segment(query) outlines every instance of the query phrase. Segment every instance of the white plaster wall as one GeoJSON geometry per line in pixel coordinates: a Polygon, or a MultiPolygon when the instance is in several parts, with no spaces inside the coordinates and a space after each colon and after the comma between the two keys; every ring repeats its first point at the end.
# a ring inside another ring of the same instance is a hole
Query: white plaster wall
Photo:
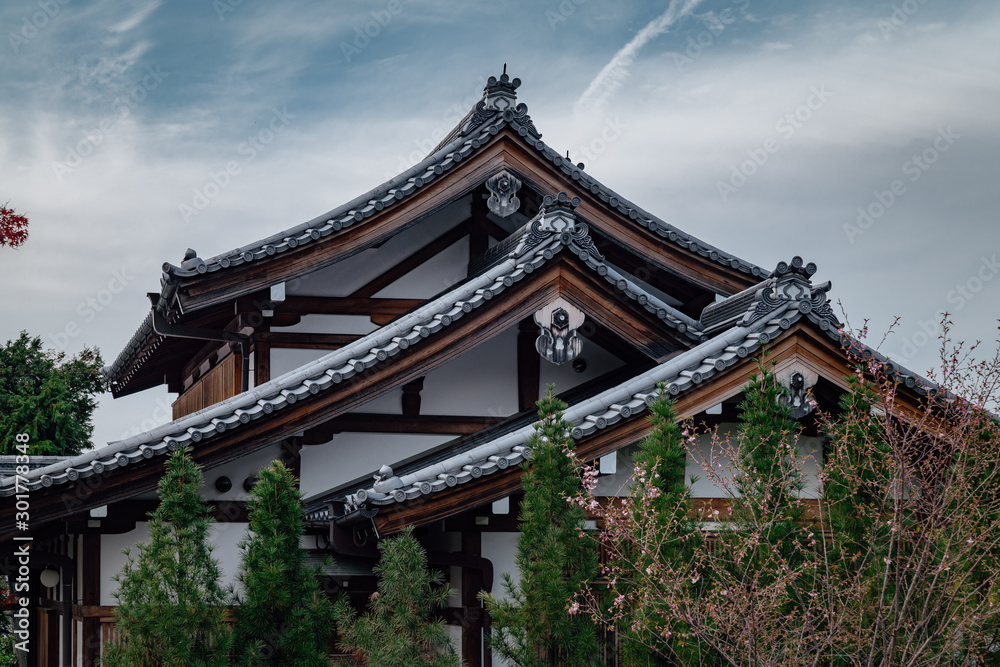
{"type": "Polygon", "coordinates": [[[554,384],[556,394],[563,392],[624,365],[624,363],[612,354],[591,341],[584,339],[580,355],[587,363],[587,369],[582,373],[578,373],[572,369],[572,363],[557,365],[540,357],[539,395],[544,397],[548,384],[554,384]]]}
{"type": "Polygon", "coordinates": [[[360,406],[351,412],[365,413],[388,414],[400,415],[402,412],[402,399],[403,393],[402,388],[396,388],[360,406]]]}
{"type": "MultiPolygon", "coordinates": [[[[113,579],[121,570],[127,560],[122,551],[131,547],[133,558],[138,556],[136,545],[149,539],[148,522],[138,522],[134,530],[123,534],[101,536],[101,605],[118,605],[113,593],[118,591],[118,584],[113,579]]],[[[247,523],[215,523],[210,531],[209,542],[213,547],[213,556],[220,561],[222,572],[222,585],[226,586],[235,582],[235,577],[239,569],[240,555],[238,544],[246,533],[247,523]]]]}
{"type": "MultiPolygon", "coordinates": [[[[286,284],[286,295],[331,296],[347,296],[434,239],[469,217],[471,197],[464,197],[390,239],[380,247],[368,249],[329,267],[313,272],[286,284]]],[[[463,263],[463,271],[467,260],[467,255],[463,263]]]]}
{"type": "Polygon", "coordinates": [[[421,414],[479,416],[507,416],[517,412],[516,338],[517,334],[516,327],[512,327],[427,375],[421,393],[421,414]]]}
{"type": "Polygon", "coordinates": [[[482,532],[482,555],[493,563],[494,570],[493,595],[500,599],[505,600],[509,599],[504,586],[504,574],[509,574],[515,582],[519,581],[520,573],[516,564],[517,542],[520,536],[520,532],[482,532]]]}
{"type": "Polygon", "coordinates": [[[301,449],[302,462],[301,489],[307,497],[330,489],[358,478],[374,475],[382,465],[394,463],[452,439],[452,435],[438,435],[382,434],[376,433],[341,433],[335,435],[332,441],[323,445],[308,445],[301,449]]]}
{"type": "Polygon", "coordinates": [[[226,464],[203,471],[205,482],[200,491],[203,498],[210,502],[215,501],[230,501],[247,500],[251,495],[244,490],[243,485],[244,480],[251,475],[255,475],[263,468],[268,466],[275,460],[281,458],[281,444],[273,444],[253,453],[246,455],[226,464]],[[230,491],[221,494],[215,487],[215,481],[222,476],[229,477],[233,485],[230,491]]]}
{"type": "Polygon", "coordinates": [[[279,348],[271,348],[271,380],[275,379],[302,366],[318,359],[330,353],[330,350],[301,349],[279,348]]]}
{"type": "MultiPolygon", "coordinates": [[[[734,471],[732,461],[729,457],[723,455],[723,450],[716,447],[714,461],[712,457],[713,451],[711,436],[702,435],[697,438],[698,448],[698,455],[693,457],[688,453],[686,469],[687,480],[691,487],[692,498],[716,498],[725,497],[729,495],[720,482],[713,481],[705,471],[704,465],[714,465],[716,474],[724,480],[731,480],[734,471]],[[692,483],[692,477],[697,477],[696,481],[692,483]]],[[[806,484],[800,496],[804,498],[818,498],[821,492],[818,480],[818,473],[822,460],[822,439],[818,437],[804,436],[799,438],[797,445],[803,460],[802,471],[806,484]]],[[[721,437],[727,435],[734,438],[736,424],[725,424],[719,429],[721,437]]]]}
{"type": "MultiPolygon", "coordinates": [[[[516,583],[520,579],[520,573],[516,565],[515,558],[517,550],[517,543],[520,533],[516,532],[483,532],[482,537],[482,555],[493,562],[494,572],[493,595],[502,600],[508,599],[503,582],[504,574],[509,574],[516,583]]],[[[494,653],[493,654],[493,666],[498,667],[514,667],[494,653]]]]}
{"type": "Polygon", "coordinates": [[[430,298],[461,281],[466,279],[469,256],[469,240],[466,236],[429,260],[378,292],[374,296],[380,298],[430,298]]]}
{"type": "Polygon", "coordinates": [[[104,606],[117,605],[117,601],[113,596],[118,588],[117,583],[111,579],[120,572],[126,560],[122,550],[132,547],[133,557],[138,556],[134,545],[149,538],[148,526],[147,522],[138,522],[134,530],[125,534],[110,535],[106,534],[101,536],[101,569],[100,604],[104,606]]]}

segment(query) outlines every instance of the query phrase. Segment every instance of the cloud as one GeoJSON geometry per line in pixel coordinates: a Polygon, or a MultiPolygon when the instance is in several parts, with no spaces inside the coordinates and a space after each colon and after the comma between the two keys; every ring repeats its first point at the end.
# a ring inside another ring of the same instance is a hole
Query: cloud
{"type": "Polygon", "coordinates": [[[108,27],[108,31],[114,33],[121,33],[126,32],[135,28],[143,22],[154,11],[161,6],[163,0],[154,0],[123,20],[108,27]]]}
{"type": "Polygon", "coordinates": [[[579,114],[600,108],[623,84],[629,75],[628,70],[644,45],[666,31],[679,19],[691,13],[701,0],[677,0],[672,0],[667,10],[662,14],[651,21],[637,33],[635,37],[619,50],[591,82],[574,106],[574,113],[579,114]],[[682,5],[679,10],[677,5],[682,5]]]}
{"type": "Polygon", "coordinates": [[[792,47],[792,45],[788,43],[782,42],[766,42],[760,46],[761,50],[769,52],[781,51],[786,50],[792,47]]]}

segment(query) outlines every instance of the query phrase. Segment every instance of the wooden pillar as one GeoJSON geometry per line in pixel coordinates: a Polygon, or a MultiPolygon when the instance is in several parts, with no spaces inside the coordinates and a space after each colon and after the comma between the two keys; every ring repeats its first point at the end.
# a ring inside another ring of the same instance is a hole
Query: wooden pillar
{"type": "Polygon", "coordinates": [[[424,377],[420,377],[402,386],[402,415],[407,416],[418,416],[420,412],[421,398],[420,393],[423,387],[424,377]]]}
{"type": "Polygon", "coordinates": [[[518,405],[520,411],[533,409],[539,398],[540,366],[541,359],[535,347],[535,342],[538,336],[538,327],[533,318],[529,317],[519,322],[516,351],[517,363],[518,405]]]}
{"type": "MultiPolygon", "coordinates": [[[[482,571],[463,566],[461,592],[463,610],[462,635],[462,661],[468,667],[482,667],[483,640],[482,636],[484,611],[481,603],[477,597],[483,586],[482,571]]],[[[481,532],[465,531],[462,535],[462,554],[481,557],[481,532]]]]}
{"type": "Polygon", "coordinates": [[[486,217],[488,213],[486,202],[487,193],[482,188],[472,191],[471,218],[469,229],[469,258],[470,262],[484,253],[489,247],[489,222],[486,217]]]}
{"type": "MultiPolygon", "coordinates": [[[[90,528],[82,537],[82,583],[82,607],[86,609],[100,607],[101,573],[101,536],[99,528],[90,528]]],[[[98,667],[101,654],[101,628],[100,617],[87,615],[83,617],[82,630],[83,635],[82,642],[83,651],[82,660],[83,667],[98,667]]]]}
{"type": "Polygon", "coordinates": [[[301,450],[303,446],[303,437],[289,437],[281,441],[281,452],[280,459],[296,478],[300,478],[301,474],[301,450]]]}
{"type": "Polygon", "coordinates": [[[257,340],[254,344],[254,386],[260,386],[270,380],[270,343],[257,340]]]}

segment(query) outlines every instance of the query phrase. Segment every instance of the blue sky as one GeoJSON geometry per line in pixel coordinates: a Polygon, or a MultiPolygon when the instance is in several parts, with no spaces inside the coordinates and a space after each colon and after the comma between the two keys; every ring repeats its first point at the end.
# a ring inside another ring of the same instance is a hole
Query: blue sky
{"type": "MultiPolygon", "coordinates": [[[[0,8],[0,198],[31,217],[31,237],[23,249],[0,251],[0,338],[7,340],[24,328],[71,353],[96,344],[111,362],[149,310],[145,292],[158,290],[161,262],[179,262],[188,246],[205,258],[307,220],[369,189],[421,158],[478,98],[486,78],[507,69],[524,82],[518,92],[547,143],[585,163],[588,171],[644,208],[701,238],[765,267],[797,254],[819,265],[818,280],[830,280],[853,325],[868,318],[879,335],[900,315],[901,323],[882,349],[922,372],[934,363],[937,345],[922,334],[948,309],[958,338],[995,340],[1000,299],[1000,195],[996,183],[1000,135],[1000,5],[984,1],[909,0],[894,3],[721,0],[628,3],[587,0],[524,2],[397,1],[349,2],[8,0],[0,8]],[[219,176],[232,161],[240,168],[234,177],[219,176]]],[[[101,402],[94,439],[100,444],[164,419],[171,396],[153,389],[138,396],[101,402]]]]}

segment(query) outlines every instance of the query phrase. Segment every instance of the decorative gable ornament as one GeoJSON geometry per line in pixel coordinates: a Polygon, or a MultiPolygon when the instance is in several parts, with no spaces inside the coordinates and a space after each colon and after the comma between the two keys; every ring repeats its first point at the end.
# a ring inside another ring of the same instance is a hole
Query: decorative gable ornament
{"type": "Polygon", "coordinates": [[[582,348],[582,340],[576,331],[585,321],[585,314],[560,297],[534,314],[534,319],[540,328],[539,335],[536,341],[536,349],[541,356],[550,362],[559,365],[569,362],[578,356],[582,348]]]}
{"type": "Polygon", "coordinates": [[[517,211],[521,203],[515,193],[522,187],[522,182],[507,171],[503,170],[487,180],[485,185],[490,193],[487,203],[488,210],[501,218],[510,216],[517,211]]]}

